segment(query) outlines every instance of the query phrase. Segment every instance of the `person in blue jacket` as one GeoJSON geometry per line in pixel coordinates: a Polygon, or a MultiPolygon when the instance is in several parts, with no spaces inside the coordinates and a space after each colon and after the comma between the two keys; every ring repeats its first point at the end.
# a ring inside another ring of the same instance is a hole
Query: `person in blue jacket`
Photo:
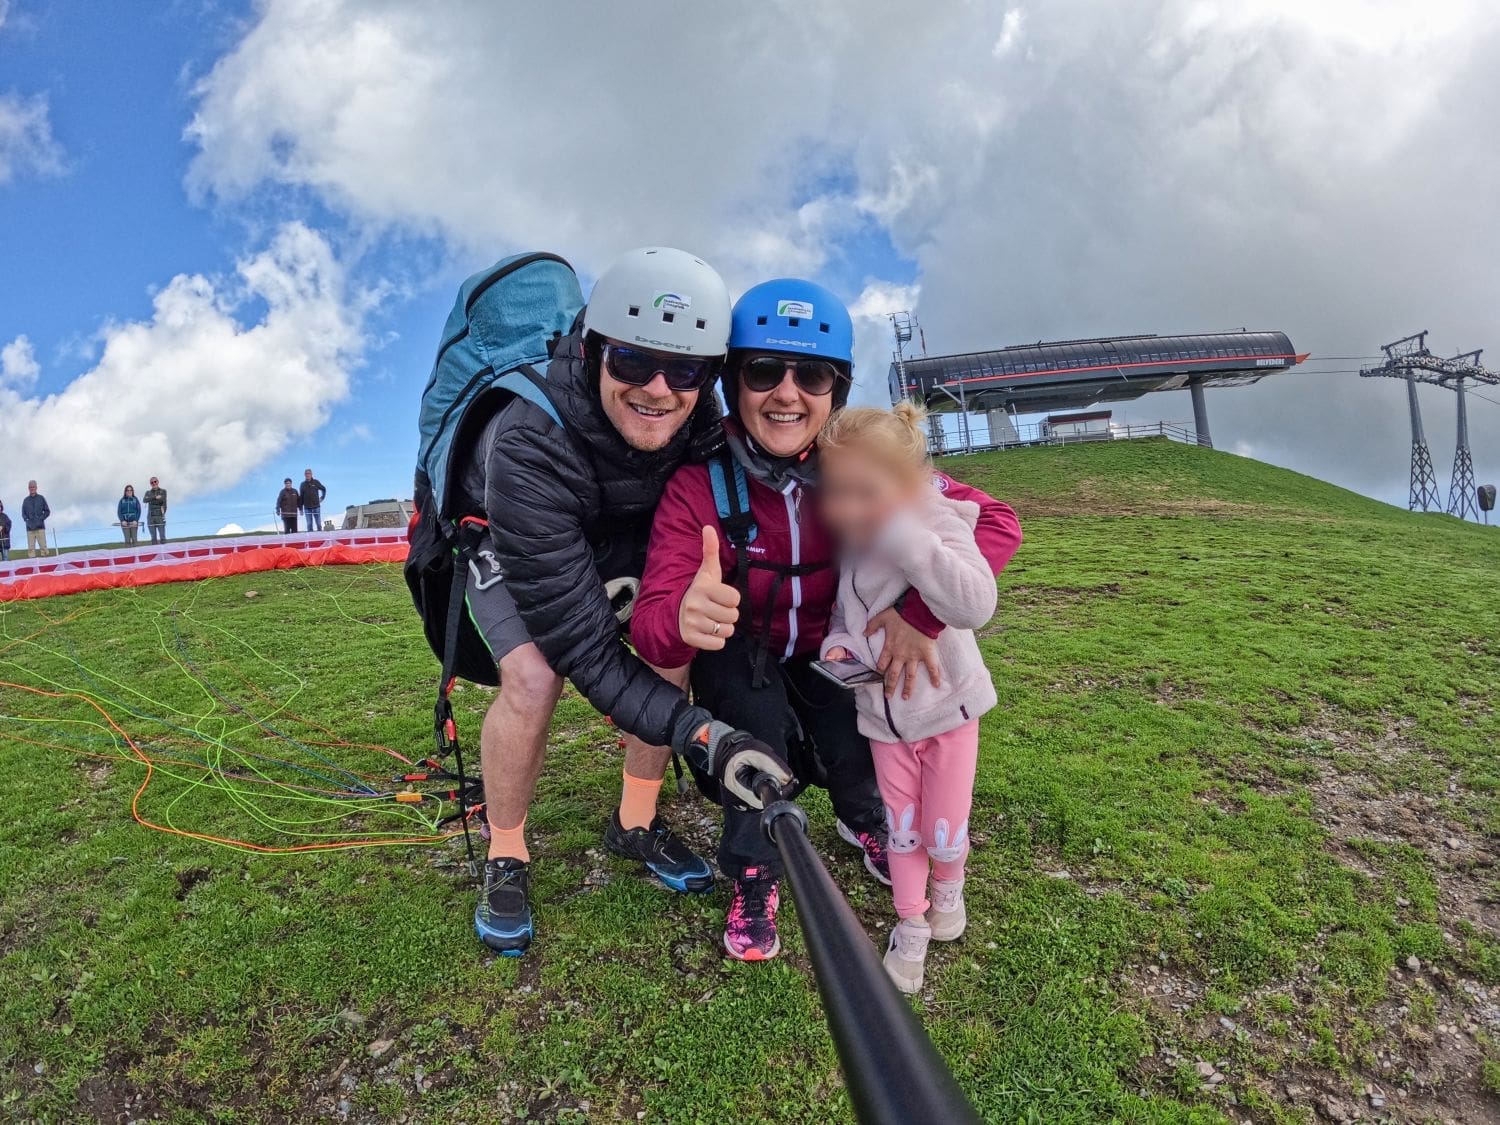
{"type": "Polygon", "coordinates": [[[117,518],[123,533],[125,545],[136,545],[138,540],[138,532],[141,513],[141,505],[132,484],[126,484],[122,496],[117,505],[117,518]]]}

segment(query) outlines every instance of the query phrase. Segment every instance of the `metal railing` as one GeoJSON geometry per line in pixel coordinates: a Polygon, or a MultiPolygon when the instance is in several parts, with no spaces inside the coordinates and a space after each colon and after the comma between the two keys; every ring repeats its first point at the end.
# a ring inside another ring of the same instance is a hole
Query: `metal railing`
{"type": "MultiPolygon", "coordinates": [[[[1016,424],[1008,421],[1002,429],[992,427],[983,415],[970,415],[967,427],[932,429],[929,434],[929,451],[933,456],[969,454],[1038,446],[1079,444],[1115,440],[1128,440],[1158,437],[1186,444],[1200,445],[1198,434],[1190,424],[1164,421],[1150,423],[1112,424],[1106,429],[1077,432],[1050,427],[1044,422],[1016,424]]],[[[933,415],[933,419],[943,419],[947,415],[933,415]]]]}

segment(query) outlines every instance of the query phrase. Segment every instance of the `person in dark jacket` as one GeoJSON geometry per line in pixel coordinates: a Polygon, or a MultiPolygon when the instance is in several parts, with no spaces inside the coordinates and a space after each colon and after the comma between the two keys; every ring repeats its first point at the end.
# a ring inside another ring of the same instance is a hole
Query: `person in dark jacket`
{"type": "MultiPolygon", "coordinates": [[[[740,558],[716,499],[709,465],[685,464],[668,483],[655,517],[647,563],[632,620],[632,637],[641,656],[659,667],[688,669],[695,700],[726,722],[743,727],[791,761],[799,778],[827,787],[841,839],[862,851],[867,871],[888,884],[885,818],[868,741],[858,730],[853,693],[823,677],[814,667],[839,587],[835,544],[819,513],[816,437],[831,414],[845,404],[852,382],[852,320],[835,294],[806,280],[781,279],[752,287],[735,305],[723,386],[729,405],[727,482],[735,464],[743,474],[755,534],[740,558]]],[[[735,881],[724,933],[724,949],[737,960],[766,960],[777,956],[780,859],[757,820],[727,801],[718,859],[721,872],[735,881]]],[[[939,682],[934,637],[942,628],[915,590],[871,623],[884,634],[882,663],[888,695],[910,692],[917,676],[939,682]]],[[[941,473],[933,481],[950,498],[974,502],[980,510],[976,538],[982,554],[998,573],[1021,542],[1019,524],[1011,508],[941,473]]],[[[724,797],[712,780],[698,775],[699,788],[712,800],[724,797]]]]}
{"type": "Polygon", "coordinates": [[[3,503],[0,503],[0,561],[9,561],[10,555],[12,520],[4,511],[3,503]]]}
{"type": "Polygon", "coordinates": [[[300,504],[300,495],[291,478],[284,478],[284,484],[278,495],[275,505],[275,511],[282,522],[282,533],[293,534],[298,531],[298,512],[300,504]]]}
{"type": "Polygon", "coordinates": [[[312,532],[322,530],[321,517],[321,504],[326,495],[326,489],[322,482],[315,478],[311,469],[307,468],[304,473],[304,479],[299,488],[299,501],[305,517],[305,531],[312,532]]]}
{"type": "Polygon", "coordinates": [[[35,557],[39,550],[45,557],[47,550],[46,521],[52,514],[45,497],[39,493],[37,482],[31,479],[28,483],[28,496],[23,500],[21,513],[23,523],[27,529],[28,557],[35,557]]]}
{"type": "Polygon", "coordinates": [[[518,396],[508,400],[482,430],[457,478],[461,489],[488,518],[489,542],[469,574],[468,608],[498,665],[501,685],[483,725],[481,744],[490,844],[474,928],[486,946],[507,956],[523,953],[533,937],[525,818],[543,761],[548,730],[565,678],[627,735],[622,798],[604,834],[608,851],[645,865],[664,885],[681,892],[704,892],[713,886],[712,870],[658,817],[655,804],[672,746],[732,789],[745,804],[759,807],[759,799],[737,780],[741,764],[751,762],[789,784],[791,771],[767,748],[687,702],[684,675],[670,683],[629,651],[619,633],[642,568],[650,520],[665,482],[686,458],[693,440],[717,436],[720,412],[709,387],[724,353],[730,312],[726,289],[716,272],[689,253],[648,247],[622,256],[602,274],[578,323],[556,346],[545,380],[546,394],[563,421],[559,426],[541,406],[518,396]]]}
{"type": "Polygon", "coordinates": [[[126,545],[135,545],[138,540],[138,531],[141,514],[141,501],[136,497],[133,485],[127,484],[117,505],[117,518],[126,545]]]}
{"type": "Polygon", "coordinates": [[[153,476],[150,480],[150,486],[144,496],[148,528],[152,544],[166,542],[166,521],[168,502],[167,491],[160,486],[159,479],[153,476]]]}

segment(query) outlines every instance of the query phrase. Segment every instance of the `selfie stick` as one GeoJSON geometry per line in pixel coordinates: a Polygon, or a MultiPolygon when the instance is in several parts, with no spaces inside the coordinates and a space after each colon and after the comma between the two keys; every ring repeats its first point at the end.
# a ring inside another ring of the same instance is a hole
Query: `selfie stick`
{"type": "Polygon", "coordinates": [[[785,799],[777,782],[767,774],[757,773],[750,786],[763,803],[762,826],[780,854],[798,908],[797,913],[855,1114],[861,1125],[910,1125],[913,1121],[938,1125],[977,1125],[979,1119],[909,1005],[889,979],[869,937],[820,860],[807,834],[807,816],[799,806],[785,799]]]}

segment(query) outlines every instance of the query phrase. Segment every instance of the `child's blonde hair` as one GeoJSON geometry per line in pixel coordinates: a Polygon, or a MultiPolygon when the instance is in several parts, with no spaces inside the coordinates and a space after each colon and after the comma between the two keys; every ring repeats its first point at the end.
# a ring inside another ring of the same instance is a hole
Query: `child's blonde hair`
{"type": "Polygon", "coordinates": [[[857,448],[878,457],[894,467],[910,473],[919,473],[930,468],[927,438],[924,425],[927,415],[924,409],[910,401],[902,401],[889,410],[866,407],[851,407],[835,412],[824,426],[818,441],[820,453],[834,453],[845,448],[857,448]]]}

